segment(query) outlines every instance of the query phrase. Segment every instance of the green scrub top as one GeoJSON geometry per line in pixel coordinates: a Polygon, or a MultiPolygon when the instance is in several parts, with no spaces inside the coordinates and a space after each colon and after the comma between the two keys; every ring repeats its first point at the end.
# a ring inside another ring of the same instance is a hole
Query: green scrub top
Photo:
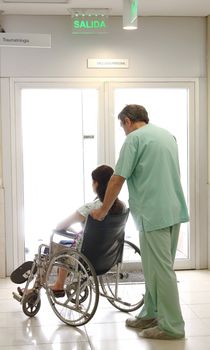
{"type": "Polygon", "coordinates": [[[152,124],[148,124],[128,134],[122,147],[120,153],[115,169],[115,174],[124,177],[127,181],[129,196],[129,203],[130,209],[137,227],[139,229],[143,226],[145,231],[151,231],[160,229],[171,226],[178,223],[187,222],[189,219],[188,212],[180,180],[178,153],[177,144],[175,138],[167,131],[152,124]]]}

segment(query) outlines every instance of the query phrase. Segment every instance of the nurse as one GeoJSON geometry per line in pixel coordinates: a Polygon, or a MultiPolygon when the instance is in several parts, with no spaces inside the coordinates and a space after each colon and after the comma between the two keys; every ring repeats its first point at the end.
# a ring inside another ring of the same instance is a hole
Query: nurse
{"type": "Polygon", "coordinates": [[[173,268],[180,228],[180,224],[189,220],[187,208],[180,180],[178,150],[175,137],[166,130],[149,123],[148,113],[143,106],[132,104],[125,107],[120,113],[118,117],[127,137],[121,149],[114,173],[109,182],[102,207],[92,212],[92,216],[97,220],[101,220],[105,217],[126,180],[128,185],[130,210],[139,231],[143,270],[145,278],[146,290],[143,307],[138,316],[126,320],[126,326],[136,328],[140,331],[139,335],[145,338],[162,339],[176,339],[185,337],[184,322],[180,307],[176,276],[173,268]]]}

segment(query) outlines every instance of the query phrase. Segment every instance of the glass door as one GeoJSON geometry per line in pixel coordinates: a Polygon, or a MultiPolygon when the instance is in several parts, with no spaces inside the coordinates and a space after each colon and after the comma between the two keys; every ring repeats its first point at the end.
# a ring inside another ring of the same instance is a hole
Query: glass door
{"type": "MultiPolygon", "coordinates": [[[[190,156],[190,142],[193,143],[190,138],[189,127],[193,111],[190,111],[190,100],[191,92],[190,87],[186,87],[164,84],[157,84],[157,86],[154,84],[142,84],[142,86],[135,86],[135,84],[115,84],[111,89],[111,94],[113,101],[113,109],[112,113],[114,117],[113,121],[115,133],[115,159],[117,159],[122,144],[125,138],[124,133],[117,118],[118,113],[128,104],[141,104],[147,109],[151,123],[155,124],[168,130],[176,137],[179,150],[181,176],[181,180],[185,196],[189,209],[193,210],[193,203],[190,202],[190,180],[189,176],[190,156]]],[[[182,268],[187,267],[193,267],[194,263],[194,236],[193,231],[188,223],[181,225],[180,235],[179,240],[176,258],[176,265],[182,268]]],[[[127,235],[138,245],[138,231],[137,233],[133,222],[130,218],[130,224],[127,228],[127,235]]],[[[122,194],[122,199],[127,200],[128,198],[127,189],[125,185],[122,194]]],[[[191,159],[194,159],[193,154],[193,148],[191,143],[191,159]]]]}
{"type": "Polygon", "coordinates": [[[86,201],[91,201],[94,197],[91,184],[91,172],[97,165],[97,129],[98,107],[98,89],[60,88],[22,88],[21,93],[21,114],[22,136],[23,174],[23,226],[25,245],[25,252],[28,259],[33,257],[40,242],[49,243],[49,237],[56,224],[74,211],[86,201]]]}
{"type": "MultiPolygon", "coordinates": [[[[157,124],[171,131],[177,138],[179,149],[182,182],[190,213],[190,224],[182,225],[176,261],[176,268],[195,268],[195,229],[197,224],[196,209],[196,177],[195,173],[198,150],[196,141],[195,124],[195,87],[193,82],[154,82],[107,81],[68,82],[60,80],[51,82],[36,80],[16,79],[7,86],[8,96],[2,100],[12,107],[3,114],[4,144],[4,174],[6,210],[7,258],[7,275],[27,258],[32,258],[37,249],[38,244],[42,241],[47,242],[51,233],[57,222],[61,220],[84,202],[93,200],[94,196],[91,186],[91,172],[98,164],[105,163],[114,166],[121,146],[125,138],[116,116],[126,104],[135,103],[144,105],[148,110],[151,123],[157,124]]],[[[127,238],[139,245],[138,234],[130,216],[126,231],[127,238]]],[[[127,202],[128,195],[125,185],[119,197],[127,202]]]]}

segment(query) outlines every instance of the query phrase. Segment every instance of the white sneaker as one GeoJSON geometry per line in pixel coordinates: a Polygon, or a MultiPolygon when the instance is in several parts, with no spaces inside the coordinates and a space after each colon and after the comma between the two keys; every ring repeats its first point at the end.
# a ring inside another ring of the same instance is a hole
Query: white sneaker
{"type": "Polygon", "coordinates": [[[178,339],[184,338],[184,335],[178,336],[173,336],[169,334],[165,331],[162,330],[157,326],[154,327],[146,329],[139,333],[139,336],[144,338],[157,339],[167,340],[178,339]]]}
{"type": "Polygon", "coordinates": [[[133,318],[128,318],[126,321],[126,326],[141,329],[145,329],[153,327],[157,325],[158,324],[157,319],[153,318],[149,319],[137,318],[131,317],[133,318]]]}

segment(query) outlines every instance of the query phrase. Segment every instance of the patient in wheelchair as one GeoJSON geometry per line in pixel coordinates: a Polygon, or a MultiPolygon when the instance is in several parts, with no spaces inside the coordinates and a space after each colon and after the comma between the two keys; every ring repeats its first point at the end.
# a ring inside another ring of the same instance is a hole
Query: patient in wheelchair
{"type": "MultiPolygon", "coordinates": [[[[81,223],[84,229],[85,222],[89,214],[95,209],[99,208],[102,204],[105,194],[108,183],[114,171],[110,166],[105,165],[101,165],[91,172],[93,192],[97,195],[94,201],[87,203],[79,208],[56,226],[57,231],[67,230],[71,232],[75,232],[70,226],[76,223],[81,223]]],[[[65,269],[59,268],[56,281],[51,287],[53,292],[56,297],[61,297],[65,294],[63,288],[65,279],[67,273],[65,269]]],[[[65,245],[70,246],[79,250],[81,249],[83,234],[83,230],[79,233],[75,234],[74,239],[70,238],[65,240],[60,241],[60,243],[65,245]]],[[[126,207],[124,203],[117,198],[114,203],[110,210],[109,214],[120,214],[126,212],[126,207]]],[[[23,295],[24,289],[18,288],[19,295],[23,295]]]]}
{"type": "MultiPolygon", "coordinates": [[[[87,203],[79,208],[72,214],[65,219],[56,226],[56,230],[68,230],[73,231],[71,227],[74,223],[81,223],[83,227],[88,216],[94,209],[99,208],[102,204],[105,194],[108,183],[114,171],[110,166],[102,165],[93,170],[92,175],[92,183],[93,191],[97,196],[93,202],[87,203]]],[[[63,286],[66,276],[66,271],[60,268],[58,272],[58,277],[55,283],[52,287],[52,289],[56,297],[63,296],[64,292],[63,290],[63,286]]],[[[127,209],[124,203],[117,198],[109,212],[112,214],[120,214],[122,213],[127,209]]],[[[76,240],[70,243],[72,247],[75,247],[80,250],[82,244],[82,240],[83,232],[81,232],[76,235],[76,240]]],[[[66,241],[59,242],[68,245],[68,240],[66,241]]]]}

